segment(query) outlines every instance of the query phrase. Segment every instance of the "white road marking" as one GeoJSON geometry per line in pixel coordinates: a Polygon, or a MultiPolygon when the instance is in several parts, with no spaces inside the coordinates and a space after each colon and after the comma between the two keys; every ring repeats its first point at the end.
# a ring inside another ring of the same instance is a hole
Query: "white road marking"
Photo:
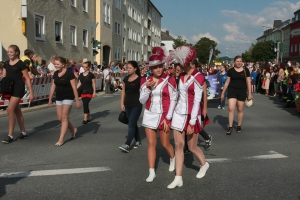
{"type": "Polygon", "coordinates": [[[108,97],[115,97],[112,95],[106,95],[102,96],[107,98],[108,97]]]}
{"type": "Polygon", "coordinates": [[[231,159],[225,158],[217,158],[213,159],[206,159],[207,162],[212,163],[227,162],[231,161],[231,159]]]}
{"type": "Polygon", "coordinates": [[[262,155],[250,157],[247,158],[250,159],[261,159],[259,160],[264,159],[280,159],[289,157],[282,154],[280,154],[274,151],[269,151],[270,154],[266,155],[262,155]]]}
{"type": "Polygon", "coordinates": [[[36,176],[44,176],[59,175],[76,174],[87,173],[98,172],[102,172],[112,170],[108,167],[95,167],[91,168],[83,168],[65,169],[50,170],[32,171],[19,172],[7,173],[2,173],[0,174],[0,178],[20,178],[36,176]]]}

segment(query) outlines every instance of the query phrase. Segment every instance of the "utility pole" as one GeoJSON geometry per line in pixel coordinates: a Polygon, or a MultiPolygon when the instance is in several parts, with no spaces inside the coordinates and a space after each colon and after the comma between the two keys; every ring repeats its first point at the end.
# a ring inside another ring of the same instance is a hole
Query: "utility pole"
{"type": "Polygon", "coordinates": [[[276,64],[279,64],[280,48],[280,46],[281,42],[277,42],[277,53],[276,64]]]}

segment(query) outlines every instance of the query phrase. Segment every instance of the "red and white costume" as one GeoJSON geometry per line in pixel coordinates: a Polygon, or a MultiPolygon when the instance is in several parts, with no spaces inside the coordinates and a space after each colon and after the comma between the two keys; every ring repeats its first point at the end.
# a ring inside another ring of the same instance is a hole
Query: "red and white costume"
{"type": "Polygon", "coordinates": [[[142,126],[152,129],[156,129],[163,130],[163,126],[161,124],[165,118],[169,124],[176,104],[177,96],[176,82],[174,77],[164,74],[163,74],[155,87],[151,88],[146,85],[147,81],[152,81],[154,76],[150,76],[146,78],[142,78],[141,83],[140,97],[140,101],[142,104],[146,104],[144,112],[142,126]]]}
{"type": "Polygon", "coordinates": [[[179,86],[178,84],[179,97],[172,120],[171,128],[180,131],[186,131],[189,124],[194,128],[194,132],[197,133],[201,132],[202,128],[201,127],[201,112],[200,103],[202,98],[203,88],[205,78],[196,68],[191,75],[184,84],[184,79],[185,73],[180,74],[179,86]]]}

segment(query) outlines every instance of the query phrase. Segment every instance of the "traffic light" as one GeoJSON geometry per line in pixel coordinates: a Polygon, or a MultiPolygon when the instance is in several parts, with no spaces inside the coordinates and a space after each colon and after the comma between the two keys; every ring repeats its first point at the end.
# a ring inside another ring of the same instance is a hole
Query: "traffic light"
{"type": "Polygon", "coordinates": [[[93,52],[93,56],[97,55],[99,53],[98,50],[101,49],[101,42],[97,40],[96,41],[93,37],[92,39],[93,49],[92,48],[93,52]]]}
{"type": "Polygon", "coordinates": [[[277,43],[272,42],[271,44],[270,42],[270,50],[274,52],[277,52],[277,43]]]}

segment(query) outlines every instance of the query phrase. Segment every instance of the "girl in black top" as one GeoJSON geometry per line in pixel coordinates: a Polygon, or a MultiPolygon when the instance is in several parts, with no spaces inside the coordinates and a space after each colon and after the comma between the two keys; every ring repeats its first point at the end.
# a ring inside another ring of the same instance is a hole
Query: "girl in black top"
{"type": "Polygon", "coordinates": [[[11,79],[13,83],[10,88],[11,88],[9,103],[7,108],[8,118],[8,124],[9,130],[8,137],[1,142],[8,144],[13,141],[13,135],[15,124],[15,118],[17,120],[21,133],[15,140],[23,139],[27,138],[27,134],[26,134],[22,112],[19,106],[20,99],[24,96],[25,92],[25,84],[22,77],[24,77],[27,85],[30,92],[29,100],[33,100],[34,96],[31,83],[29,78],[27,69],[25,64],[19,59],[20,53],[20,48],[16,45],[10,45],[7,52],[9,59],[5,64],[2,74],[4,79],[4,76],[7,80],[11,79]]]}
{"type": "Polygon", "coordinates": [[[71,109],[75,98],[77,109],[81,108],[81,104],[80,104],[76,87],[75,77],[73,72],[67,70],[68,66],[68,60],[62,57],[55,58],[55,66],[57,70],[54,74],[53,77],[52,85],[49,96],[49,100],[48,105],[51,106],[52,104],[52,98],[55,90],[56,94],[56,110],[58,119],[61,123],[60,137],[58,141],[54,146],[62,146],[64,143],[64,138],[68,128],[71,131],[72,135],[71,139],[74,139],[78,128],[74,128],[71,122],[68,120],[71,109]]]}
{"type": "Polygon", "coordinates": [[[228,70],[227,77],[225,84],[222,91],[221,97],[221,101],[225,100],[224,99],[224,94],[228,87],[228,107],[229,115],[228,113],[229,128],[226,134],[231,136],[235,108],[237,105],[238,113],[238,121],[237,132],[240,133],[242,132],[241,128],[243,116],[243,112],[244,104],[245,100],[248,99],[248,101],[252,99],[250,71],[249,71],[247,67],[243,68],[242,56],[236,56],[234,59],[234,67],[228,70]],[[248,90],[248,95],[247,93],[248,90]]]}
{"type": "Polygon", "coordinates": [[[140,80],[141,80],[139,67],[136,61],[129,61],[127,65],[127,70],[129,75],[125,77],[123,81],[124,81],[121,98],[120,105],[121,103],[121,110],[126,112],[126,114],[128,118],[128,132],[127,141],[121,146],[118,148],[127,153],[129,152],[129,148],[133,139],[134,137],[135,139],[136,144],[135,142],[134,148],[138,148],[141,144],[139,132],[139,130],[137,126],[137,122],[140,116],[142,109],[142,105],[139,100],[140,93],[139,88],[140,90],[140,80]]]}
{"type": "Polygon", "coordinates": [[[84,63],[83,62],[83,66],[84,72],[79,75],[79,81],[77,85],[77,88],[80,90],[81,94],[81,98],[83,103],[84,115],[84,119],[82,123],[83,124],[88,124],[86,123],[90,122],[90,116],[89,103],[91,99],[96,97],[95,77],[93,73],[91,72],[90,72],[92,65],[90,61],[88,61],[84,63]]]}

